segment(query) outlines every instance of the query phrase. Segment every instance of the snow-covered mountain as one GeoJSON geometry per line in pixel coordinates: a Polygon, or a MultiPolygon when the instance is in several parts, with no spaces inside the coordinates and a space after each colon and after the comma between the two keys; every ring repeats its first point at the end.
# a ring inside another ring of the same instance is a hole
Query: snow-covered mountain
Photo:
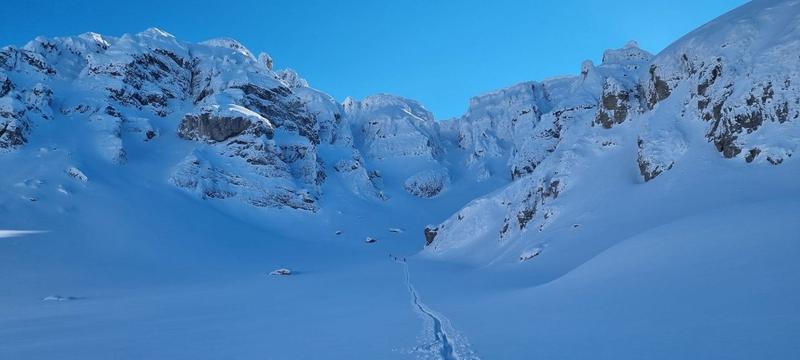
{"type": "Polygon", "coordinates": [[[512,177],[521,179],[494,194],[474,201],[437,228],[438,240],[430,251],[444,254],[455,248],[465,248],[476,254],[469,244],[474,242],[484,252],[517,245],[515,239],[533,239],[558,217],[562,207],[575,207],[583,200],[559,201],[558,197],[573,192],[592,191],[595,177],[619,173],[639,172],[609,186],[620,187],[669,180],[661,178],[675,176],[704,177],[703,169],[687,174],[676,175],[668,173],[674,168],[688,167],[711,149],[720,153],[711,161],[752,163],[749,171],[762,172],[764,167],[777,166],[790,159],[800,145],[800,92],[797,86],[800,69],[800,18],[795,1],[756,1],[724,16],[687,35],[655,57],[630,43],[623,49],[606,51],[601,64],[584,63],[578,76],[520,85],[474,99],[469,113],[457,121],[460,139],[480,139],[462,142],[477,157],[502,155],[500,143],[506,143],[510,150],[509,165],[512,177]],[[624,160],[615,159],[597,168],[609,156],[624,156],[624,160]]]}
{"type": "Polygon", "coordinates": [[[216,39],[197,44],[184,43],[158,28],[116,38],[91,33],[66,38],[37,38],[22,48],[6,47],[1,52],[3,128],[0,145],[8,153],[46,141],[49,147],[63,149],[62,140],[88,134],[70,150],[65,169],[85,161],[85,153],[124,167],[136,141],[143,152],[162,146],[161,138],[178,138],[192,143],[182,160],[170,165],[169,183],[210,201],[232,198],[252,206],[317,211],[329,177],[337,177],[358,197],[390,202],[382,180],[384,171],[401,178],[403,190],[426,199],[446,190],[453,181],[483,181],[494,176],[510,183],[493,195],[475,200],[439,226],[431,251],[438,254],[470,243],[500,239],[501,247],[519,238],[534,237],[558,216],[557,198],[588,175],[575,172],[611,152],[635,153],[637,161],[613,164],[617,169],[638,168],[642,182],[650,182],[675,167],[690,153],[714,146],[722,160],[778,165],[790,158],[797,148],[798,89],[798,21],[793,2],[779,2],[750,11],[754,4],[709,23],[654,57],[631,42],[623,48],[605,51],[602,63],[583,62],[579,75],[524,83],[473,98],[467,113],[460,118],[439,122],[420,103],[390,95],[374,95],[360,101],[349,98],[342,103],[313,88],[293,70],[273,71],[271,56],[262,53],[257,59],[245,46],[232,39],[216,39]],[[50,138],[41,128],[57,122],[80,122],[82,126],[65,126],[50,138]],[[689,146],[701,137],[709,143],[689,146]]]}
{"type": "MultiPolygon", "coordinates": [[[[113,290],[118,282],[142,286],[136,272],[145,265],[157,273],[216,268],[238,275],[264,261],[296,264],[340,280],[374,274],[361,280],[372,290],[380,287],[391,268],[372,264],[374,256],[403,257],[405,284],[421,317],[431,322],[435,341],[427,348],[435,359],[478,357],[446,318],[422,303],[410,279],[406,256],[425,265],[423,289],[453,310],[477,349],[514,359],[527,351],[522,323],[505,331],[483,322],[495,317],[523,323],[537,312],[514,319],[513,314],[474,315],[476,311],[501,305],[515,310],[525,306],[504,290],[524,283],[518,299],[529,299],[547,290],[543,306],[553,306],[563,297],[546,297],[580,285],[607,300],[643,285],[633,280],[630,287],[595,289],[595,272],[625,273],[632,256],[659,256],[637,247],[643,236],[701,238],[704,223],[722,238],[738,240],[734,224],[747,222],[780,240],[777,246],[797,250],[792,213],[797,210],[800,135],[800,0],[759,0],[747,4],[695,30],[654,56],[633,42],[605,52],[601,63],[576,64],[576,75],[522,83],[472,98],[466,115],[441,121],[416,101],[385,93],[338,102],[290,69],[276,71],[268,54],[253,55],[243,44],[228,38],[188,44],[157,28],[118,37],[89,33],[71,37],[37,38],[21,48],[9,46],[0,49],[0,167],[7,169],[0,178],[0,228],[50,230],[41,243],[0,247],[0,269],[26,274],[6,286],[19,294],[40,293],[48,279],[60,279],[86,292],[98,284],[113,290]],[[491,340],[484,327],[505,333],[510,349],[491,340]],[[455,300],[477,295],[484,289],[498,292],[497,297],[477,297],[473,306],[455,300]],[[266,234],[281,241],[254,244],[227,238],[259,238],[266,234]],[[477,279],[468,283],[448,266],[464,266],[477,279]],[[87,276],[107,268],[108,263],[116,264],[109,274],[87,276]],[[383,241],[386,230],[404,240],[383,241]]],[[[678,247],[695,249],[686,262],[720,247],[682,241],[677,246],[652,245],[668,254],[679,254],[678,247]]],[[[766,259],[742,271],[764,269],[787,251],[761,254],[766,259]]],[[[365,351],[376,355],[397,345],[375,338],[365,351]]],[[[381,307],[399,301],[386,293],[372,293],[381,307]]],[[[247,285],[230,288],[234,298],[255,290],[247,285]]],[[[302,291],[314,291],[324,281],[303,283],[302,291]]],[[[369,315],[360,312],[355,321],[374,325],[369,315]]],[[[270,330],[274,339],[294,339],[292,335],[270,330]]],[[[788,277],[797,277],[797,267],[784,264],[788,277]]],[[[20,305],[20,313],[38,314],[39,310],[20,305]]],[[[281,325],[295,320],[271,313],[281,325]]],[[[332,299],[346,309],[350,297],[332,299]]],[[[392,335],[407,336],[402,325],[392,335]]],[[[366,290],[348,286],[350,293],[366,290]]],[[[798,319],[796,309],[787,318],[798,319]]]]}

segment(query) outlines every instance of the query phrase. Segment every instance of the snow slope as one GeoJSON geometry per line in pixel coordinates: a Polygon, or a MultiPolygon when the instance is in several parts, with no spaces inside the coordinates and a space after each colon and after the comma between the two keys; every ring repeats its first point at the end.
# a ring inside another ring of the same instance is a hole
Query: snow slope
{"type": "Polygon", "coordinates": [[[115,37],[89,33],[72,37],[35,39],[22,48],[0,49],[0,169],[0,258],[0,358],[19,359],[221,359],[418,358],[422,359],[531,358],[574,359],[705,358],[797,358],[800,324],[798,276],[800,188],[797,184],[800,104],[800,0],[755,0],[697,29],[654,56],[632,43],[605,52],[602,63],[583,62],[577,75],[525,82],[474,98],[462,118],[439,121],[417,101],[386,94],[338,102],[290,69],[274,71],[270,54],[255,55],[234,39],[215,39],[193,45],[157,29],[115,37]],[[268,275],[280,268],[291,269],[291,276],[268,275]]]}

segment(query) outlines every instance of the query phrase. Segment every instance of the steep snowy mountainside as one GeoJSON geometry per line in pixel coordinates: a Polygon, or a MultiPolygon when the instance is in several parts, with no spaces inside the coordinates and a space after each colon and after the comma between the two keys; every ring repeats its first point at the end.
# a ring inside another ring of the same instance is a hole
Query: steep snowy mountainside
{"type": "Polygon", "coordinates": [[[624,142],[628,135],[605,131],[613,124],[620,123],[643,112],[642,97],[637,90],[637,84],[651,56],[631,42],[622,49],[607,50],[603,63],[597,66],[588,61],[583,64],[579,75],[521,84],[473,99],[469,112],[454,124],[461,129],[457,134],[461,147],[471,151],[467,166],[485,166],[485,158],[500,158],[507,162],[506,169],[516,181],[488,197],[476,200],[434,229],[438,234],[427,252],[441,254],[456,248],[467,248],[466,252],[490,258],[494,251],[473,252],[472,246],[484,244],[499,244],[498,250],[532,228],[541,231],[557,214],[557,210],[549,205],[573,182],[579,181],[574,173],[624,142]]]}
{"type": "Polygon", "coordinates": [[[359,146],[364,148],[367,156],[376,160],[383,160],[395,158],[408,158],[434,161],[441,157],[442,149],[438,139],[438,126],[435,122],[432,114],[415,101],[385,94],[370,96],[360,101],[349,98],[345,100],[343,106],[349,122],[355,127],[356,141],[359,146]]]}
{"type": "MultiPolygon", "coordinates": [[[[562,78],[529,85],[531,96],[540,85],[545,102],[526,101],[535,105],[532,121],[540,131],[509,131],[524,140],[506,145],[513,149],[509,164],[517,181],[494,193],[475,200],[441,224],[430,227],[437,235],[426,251],[430,256],[462,260],[475,263],[516,261],[529,258],[526,254],[545,254],[553,233],[569,227],[579,228],[575,213],[593,211],[589,206],[615,207],[612,203],[596,204],[591,201],[599,192],[624,194],[640,187],[655,192],[661,188],[654,185],[676,175],[700,179],[706,175],[701,162],[715,162],[760,176],[770,176],[768,167],[787,163],[800,145],[800,89],[795,88],[800,70],[799,46],[800,3],[793,1],[756,1],[731,12],[691,33],[654,57],[630,43],[623,49],[606,51],[600,66],[585,61],[579,76],[562,78]],[[693,169],[673,174],[676,168],[693,169]],[[753,163],[748,167],[739,167],[739,163],[753,163]],[[599,178],[614,178],[613,183],[599,178]]],[[[675,198],[662,206],[690,200],[676,194],[675,198]]],[[[508,136],[491,137],[509,143],[508,136]]]]}
{"type": "Polygon", "coordinates": [[[344,102],[345,120],[352,136],[354,146],[359,149],[370,164],[373,176],[388,179],[391,184],[387,184],[394,188],[402,187],[407,193],[422,198],[434,197],[441,193],[449,183],[448,154],[448,144],[443,142],[439,125],[434,119],[433,115],[416,101],[388,94],[377,94],[358,100],[347,98],[344,102]]]}
{"type": "Polygon", "coordinates": [[[580,76],[555,78],[541,82],[526,82],[470,99],[469,111],[461,118],[445,122],[445,132],[456,139],[459,148],[467,152],[466,166],[474,168],[479,178],[494,175],[487,164],[490,159],[497,159],[507,164],[502,169],[508,173],[495,175],[509,176],[516,179],[531,173],[554,149],[559,142],[563,127],[572,123],[568,119],[586,111],[593,111],[597,105],[603,110],[598,112],[598,122],[607,123],[626,118],[628,103],[618,105],[614,103],[617,97],[626,102],[629,95],[633,97],[639,69],[651,59],[651,55],[637,46],[635,42],[631,42],[624,48],[605,51],[602,65],[596,66],[589,60],[582,65],[580,76]],[[601,90],[607,99],[598,105],[601,90]]]}
{"type": "MultiPolygon", "coordinates": [[[[18,149],[36,135],[36,128],[44,121],[61,121],[65,118],[88,122],[94,135],[73,152],[78,156],[85,151],[93,151],[114,164],[125,164],[129,155],[131,141],[146,141],[159,148],[159,137],[177,135],[182,139],[199,142],[175,167],[170,181],[177,186],[205,198],[235,198],[255,206],[282,207],[315,210],[325,172],[316,147],[323,141],[332,142],[341,116],[340,106],[330,97],[308,87],[304,81],[288,72],[275,73],[271,69],[271,58],[263,53],[258,60],[242,44],[230,39],[216,39],[197,44],[185,43],[158,29],[150,29],[142,33],[114,38],[91,34],[55,39],[38,38],[21,49],[6,46],[2,52],[2,98],[4,129],[0,136],[0,147],[7,150],[18,149]]],[[[60,139],[51,139],[57,146],[60,139]]]]}
{"type": "MultiPolygon", "coordinates": [[[[69,150],[75,160],[91,152],[113,164],[125,166],[134,148],[147,152],[171,145],[174,136],[195,145],[182,145],[183,158],[169,165],[168,183],[206,200],[230,199],[257,207],[290,208],[315,212],[326,188],[342,185],[356,198],[384,203],[394,192],[424,198],[436,197],[450,186],[453,172],[449,160],[456,155],[442,138],[440,127],[430,112],[413,100],[382,94],[359,100],[347,99],[341,104],[330,96],[309,86],[308,82],[291,69],[272,71],[272,58],[267,54],[255,55],[234,39],[213,39],[197,44],[183,42],[160,29],[149,29],[141,33],[112,38],[91,33],[75,37],[35,39],[21,49],[6,46],[2,53],[2,104],[3,130],[0,134],[0,146],[7,151],[23,151],[27,142],[45,133],[36,131],[45,122],[83,121],[90,124],[90,137],[69,150]],[[132,141],[146,141],[147,147],[132,146],[132,141]],[[334,184],[325,185],[330,176],[334,184]]],[[[41,138],[58,147],[63,138],[41,138]]]]}
{"type": "Polygon", "coordinates": [[[800,4],[796,1],[756,1],[743,6],[707,24],[687,35],[663,51],[654,61],[651,67],[652,78],[665,81],[664,91],[679,93],[684,103],[683,116],[699,118],[706,122],[706,138],[727,158],[736,157],[748,161],[780,163],[796,152],[796,144],[775,141],[778,136],[788,140],[797,137],[796,127],[789,124],[800,117],[800,89],[798,85],[800,73],[798,54],[800,50],[800,4]]]}

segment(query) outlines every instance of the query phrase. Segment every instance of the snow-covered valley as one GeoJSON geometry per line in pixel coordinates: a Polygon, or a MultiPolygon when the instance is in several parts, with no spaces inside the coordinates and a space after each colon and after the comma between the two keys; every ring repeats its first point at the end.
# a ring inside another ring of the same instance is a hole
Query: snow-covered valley
{"type": "Polygon", "coordinates": [[[0,49],[0,217],[0,359],[318,359],[322,358],[413,359],[676,359],[790,359],[800,357],[800,262],[800,197],[798,151],[800,140],[800,0],[755,0],[697,29],[656,55],[631,44],[605,52],[602,64],[576,64],[576,75],[522,83],[471,99],[469,111],[457,119],[439,120],[416,101],[386,94],[338,102],[290,70],[273,70],[270,54],[255,55],[233,39],[216,39],[193,45],[156,28],[117,38],[90,33],[72,37],[35,39],[24,47],[0,49]]]}

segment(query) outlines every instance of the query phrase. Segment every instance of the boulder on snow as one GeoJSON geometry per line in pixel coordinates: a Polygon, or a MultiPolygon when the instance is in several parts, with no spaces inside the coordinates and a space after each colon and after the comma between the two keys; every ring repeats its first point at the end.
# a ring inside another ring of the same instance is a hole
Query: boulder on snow
{"type": "Polygon", "coordinates": [[[74,178],[79,181],[83,182],[87,182],[88,178],[82,171],[75,167],[69,167],[69,168],[65,170],[68,175],[74,178]]]}
{"type": "Polygon", "coordinates": [[[81,298],[71,296],[70,296],[53,295],[42,298],[42,301],[46,302],[53,301],[59,302],[77,300],[81,298]]]}
{"type": "Polygon", "coordinates": [[[426,246],[430,245],[434,240],[437,235],[438,231],[438,228],[431,225],[429,225],[425,227],[424,231],[426,242],[426,246]]]}
{"type": "Polygon", "coordinates": [[[293,272],[289,269],[285,268],[279,268],[281,269],[277,269],[269,273],[269,275],[284,276],[291,275],[292,273],[293,272]]]}
{"type": "Polygon", "coordinates": [[[541,248],[536,248],[523,252],[520,256],[520,261],[526,261],[531,259],[541,254],[541,248]]]}

